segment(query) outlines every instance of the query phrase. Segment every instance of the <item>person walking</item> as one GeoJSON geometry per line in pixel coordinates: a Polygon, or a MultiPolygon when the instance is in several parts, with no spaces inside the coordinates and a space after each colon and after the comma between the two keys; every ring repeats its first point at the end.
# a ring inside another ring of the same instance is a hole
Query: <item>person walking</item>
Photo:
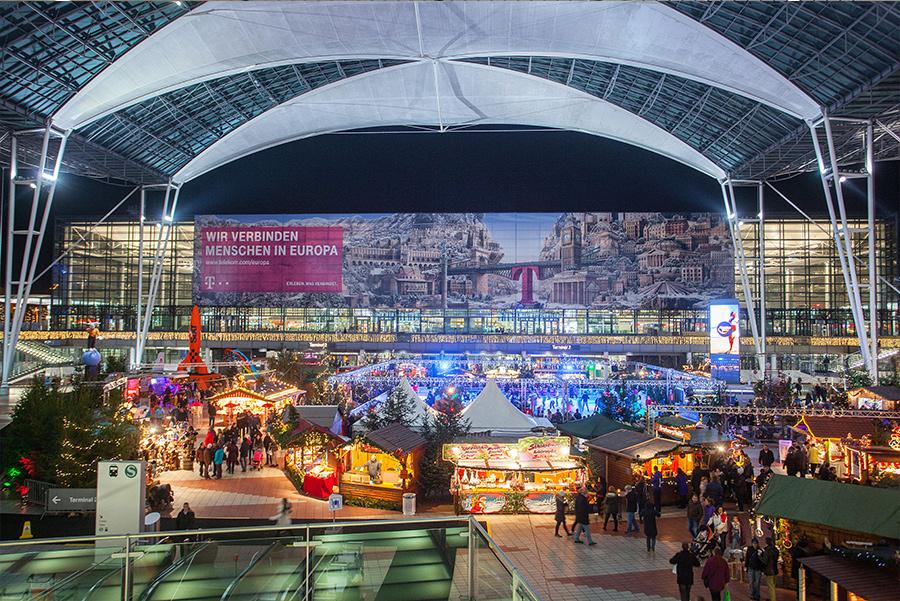
{"type": "Polygon", "coordinates": [[[693,584],[694,574],[693,572],[695,567],[700,567],[699,561],[695,555],[690,552],[688,543],[682,542],[681,549],[668,561],[675,566],[676,581],[678,585],[681,601],[691,601],[690,596],[690,591],[693,584]]]}
{"type": "Polygon", "coordinates": [[[745,566],[747,570],[751,601],[760,601],[760,586],[763,574],[764,565],[760,557],[761,551],[758,538],[753,537],[750,544],[747,549],[747,553],[744,562],[745,566]]]}
{"type": "Polygon", "coordinates": [[[210,479],[213,475],[213,445],[210,443],[203,448],[202,457],[203,465],[201,469],[203,473],[203,478],[210,479]]]}
{"type": "Polygon", "coordinates": [[[246,472],[252,446],[249,439],[245,436],[244,436],[239,448],[239,458],[242,472],[246,472]]]}
{"type": "Polygon", "coordinates": [[[630,485],[626,486],[625,503],[627,522],[626,535],[630,534],[631,532],[640,533],[640,529],[636,519],[636,514],[638,510],[638,496],[636,490],[630,485]]]}
{"type": "Polygon", "coordinates": [[[677,496],[678,496],[678,507],[682,509],[686,508],[688,501],[689,489],[687,476],[681,468],[678,468],[675,479],[677,496]]]}
{"type": "Polygon", "coordinates": [[[643,475],[639,476],[635,485],[635,490],[637,497],[637,512],[638,518],[641,523],[643,522],[643,512],[647,497],[646,482],[643,475]]]}
{"type": "Polygon", "coordinates": [[[581,485],[575,499],[575,516],[574,543],[579,544],[583,544],[580,538],[582,532],[584,532],[589,546],[597,544],[593,540],[589,528],[589,523],[590,505],[587,496],[587,491],[585,487],[581,485]]]}
{"type": "Polygon", "coordinates": [[[779,553],[771,537],[765,538],[766,544],[765,548],[759,553],[760,560],[763,565],[763,570],[766,580],[770,601],[777,601],[776,579],[778,572],[779,553]]]}
{"type": "Polygon", "coordinates": [[[604,521],[603,530],[605,531],[610,518],[612,518],[614,523],[614,531],[618,532],[619,512],[619,498],[617,489],[611,486],[604,500],[604,521]]]}
{"type": "Polygon", "coordinates": [[[263,440],[263,445],[265,452],[265,458],[266,466],[270,466],[273,465],[272,459],[272,455],[274,448],[274,441],[267,431],[263,440]]]}
{"type": "Polygon", "coordinates": [[[704,510],[699,498],[698,494],[693,494],[688,504],[687,508],[688,528],[692,537],[696,537],[699,530],[700,524],[704,516],[704,510]]]}
{"type": "Polygon", "coordinates": [[[730,579],[730,571],[727,562],[724,560],[721,548],[716,548],[713,554],[707,561],[703,568],[702,577],[705,586],[710,591],[711,601],[721,601],[721,595],[730,579]]]}
{"type": "Polygon", "coordinates": [[[567,536],[571,536],[572,534],[566,524],[566,505],[565,493],[562,491],[558,491],[555,497],[555,537],[562,537],[559,533],[560,526],[562,526],[567,536]]]}
{"type": "Polygon", "coordinates": [[[720,549],[726,549],[728,526],[728,521],[724,506],[719,506],[709,521],[709,527],[712,528],[717,539],[717,543],[720,549]]]}
{"type": "Polygon", "coordinates": [[[292,507],[289,501],[285,498],[283,498],[279,505],[278,513],[271,518],[277,526],[288,527],[292,525],[291,512],[292,507]]]}
{"type": "Polygon", "coordinates": [[[207,401],[207,407],[209,420],[208,425],[210,429],[213,429],[215,426],[217,410],[217,406],[215,402],[211,401],[207,401]]]}
{"type": "Polygon", "coordinates": [[[225,453],[224,448],[220,445],[215,448],[213,455],[214,476],[217,480],[222,478],[222,465],[224,461],[225,453]]]}
{"type": "Polygon", "coordinates": [[[227,470],[229,474],[234,474],[236,465],[239,457],[239,450],[234,440],[231,438],[226,449],[226,454],[227,470]]]}
{"type": "Polygon", "coordinates": [[[655,545],[658,532],[656,520],[659,515],[655,504],[648,499],[643,512],[643,518],[644,532],[646,539],[647,552],[655,552],[655,545]]]}
{"type": "Polygon", "coordinates": [[[653,502],[658,514],[661,510],[661,497],[662,475],[658,466],[654,466],[651,478],[651,487],[653,495],[653,502]]]}

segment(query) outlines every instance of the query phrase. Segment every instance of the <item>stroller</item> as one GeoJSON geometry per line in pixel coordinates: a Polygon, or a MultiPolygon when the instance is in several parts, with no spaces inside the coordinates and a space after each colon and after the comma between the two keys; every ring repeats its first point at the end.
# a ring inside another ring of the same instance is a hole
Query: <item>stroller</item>
{"type": "Polygon", "coordinates": [[[262,468],[263,454],[262,449],[258,448],[254,448],[252,455],[252,468],[257,470],[261,470],[262,468]]]}
{"type": "Polygon", "coordinates": [[[698,560],[702,560],[711,556],[718,543],[718,539],[711,528],[707,527],[701,530],[694,539],[690,546],[690,552],[697,557],[698,560]]]}

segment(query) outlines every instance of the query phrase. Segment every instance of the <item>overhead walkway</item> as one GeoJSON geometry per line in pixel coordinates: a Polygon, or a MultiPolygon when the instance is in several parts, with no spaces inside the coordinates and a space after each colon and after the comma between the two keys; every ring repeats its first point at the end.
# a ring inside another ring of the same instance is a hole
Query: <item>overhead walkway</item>
{"type": "Polygon", "coordinates": [[[471,574],[480,580],[470,588],[486,591],[482,599],[537,599],[514,574],[514,570],[473,519],[449,518],[298,526],[288,531],[272,527],[203,531],[203,541],[185,540],[185,534],[159,538],[158,544],[133,544],[126,563],[124,546],[94,547],[95,538],[79,539],[78,546],[55,545],[54,540],[0,543],[0,601],[16,599],[79,601],[110,601],[128,599],[135,601],[451,601],[468,594],[471,574]],[[485,568],[468,569],[471,540],[478,539],[476,563],[485,568]],[[514,583],[528,594],[513,595],[514,583]]]}

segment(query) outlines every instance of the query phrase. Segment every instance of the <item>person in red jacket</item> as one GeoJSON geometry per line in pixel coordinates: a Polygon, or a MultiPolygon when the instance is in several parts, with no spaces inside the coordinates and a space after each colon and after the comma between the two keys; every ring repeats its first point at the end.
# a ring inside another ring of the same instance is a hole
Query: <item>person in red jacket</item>
{"type": "Polygon", "coordinates": [[[711,597],[711,601],[721,601],[721,595],[730,579],[730,573],[728,563],[724,560],[722,549],[717,547],[712,555],[707,561],[702,572],[702,578],[705,586],[709,589],[711,597]]]}

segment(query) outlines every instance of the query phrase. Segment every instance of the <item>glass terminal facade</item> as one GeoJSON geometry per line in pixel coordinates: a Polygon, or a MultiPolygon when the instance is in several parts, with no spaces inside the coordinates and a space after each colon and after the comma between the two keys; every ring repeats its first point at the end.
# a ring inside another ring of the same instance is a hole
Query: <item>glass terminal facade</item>
{"type": "MultiPolygon", "coordinates": [[[[707,328],[706,310],[658,309],[651,310],[514,308],[500,309],[451,308],[447,309],[310,307],[208,307],[201,310],[206,331],[229,332],[294,332],[424,334],[627,335],[673,336],[705,333],[707,328]]],[[[96,226],[88,220],[59,220],[55,237],[57,254],[69,251],[54,271],[50,327],[55,330],[80,330],[89,321],[100,321],[102,330],[133,330],[138,298],[140,227],[136,222],[110,222],[96,226]]],[[[843,280],[828,221],[811,222],[795,219],[772,219],[766,223],[765,236],[768,331],[771,335],[824,336],[853,336],[854,332],[843,280]]],[[[177,223],[164,258],[158,300],[151,324],[151,330],[186,329],[190,317],[194,237],[193,222],[177,223]]],[[[897,277],[895,221],[883,221],[877,227],[878,274],[890,282],[897,277]]],[[[883,336],[900,336],[899,297],[884,282],[879,282],[880,331],[883,336]]],[[[151,278],[152,264],[159,242],[160,228],[153,222],[143,226],[143,289],[145,294],[151,278]]],[[[741,230],[748,259],[751,290],[758,291],[758,270],[754,262],[757,252],[757,224],[743,224],[741,230]]],[[[864,223],[854,221],[857,256],[864,260],[867,242],[864,223]]],[[[860,282],[867,282],[866,260],[858,263],[860,282]]],[[[739,283],[735,291],[743,301],[739,283]]],[[[741,282],[736,265],[735,282],[741,282]]]]}

